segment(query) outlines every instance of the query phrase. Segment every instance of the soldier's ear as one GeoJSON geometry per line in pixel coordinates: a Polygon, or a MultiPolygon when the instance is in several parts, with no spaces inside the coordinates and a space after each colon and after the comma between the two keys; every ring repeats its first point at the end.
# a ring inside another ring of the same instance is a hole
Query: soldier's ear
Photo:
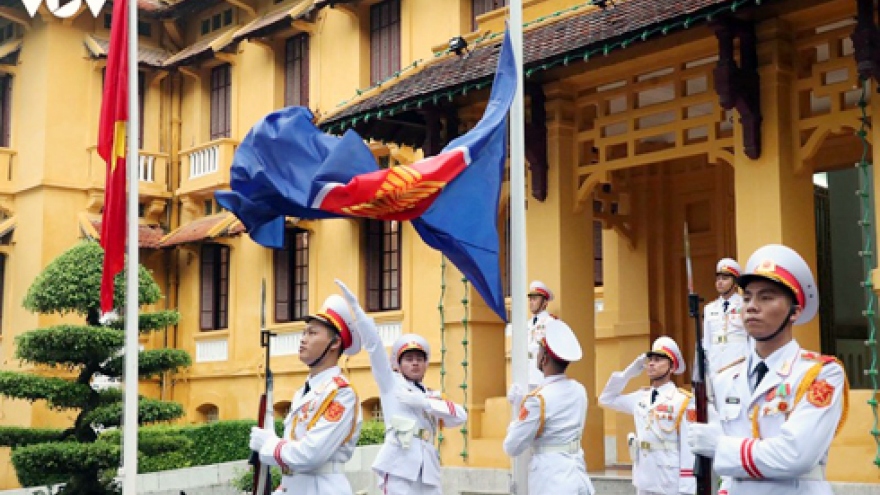
{"type": "Polygon", "coordinates": [[[801,314],[803,310],[800,305],[794,304],[791,308],[789,312],[789,319],[790,323],[794,324],[797,320],[801,314]]]}

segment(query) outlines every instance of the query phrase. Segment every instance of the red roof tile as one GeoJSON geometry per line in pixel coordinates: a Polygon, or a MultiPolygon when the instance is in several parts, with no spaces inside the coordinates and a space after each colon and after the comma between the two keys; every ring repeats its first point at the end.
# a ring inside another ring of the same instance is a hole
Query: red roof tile
{"type": "Polygon", "coordinates": [[[181,244],[188,243],[197,242],[220,235],[230,235],[238,232],[231,232],[231,227],[234,227],[237,222],[234,216],[229,211],[200,218],[193,221],[176,229],[164,237],[160,242],[160,247],[169,247],[181,244]]]}
{"type": "MultiPolygon", "coordinates": [[[[165,230],[159,226],[147,225],[139,225],[138,232],[138,244],[140,248],[155,249],[161,247],[159,242],[166,234],[165,230]]],[[[98,236],[95,240],[100,240],[100,235],[102,227],[102,223],[99,219],[91,222],[98,236]]]]}

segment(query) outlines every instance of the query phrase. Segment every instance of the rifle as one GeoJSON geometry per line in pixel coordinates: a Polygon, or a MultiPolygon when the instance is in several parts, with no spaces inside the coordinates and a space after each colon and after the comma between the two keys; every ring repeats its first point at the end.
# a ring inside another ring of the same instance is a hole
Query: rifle
{"type": "MultiPolygon", "coordinates": [[[[708,423],[708,399],[706,373],[706,359],[702,341],[702,325],[699,307],[700,299],[694,288],[693,277],[689,240],[689,231],[686,221],[684,227],[684,244],[688,291],[689,316],[695,321],[696,345],[696,368],[692,381],[696,407],[697,423],[708,423]]],[[[696,479],[696,495],[710,495],[712,491],[712,482],[711,478],[712,466],[712,458],[698,455],[695,458],[693,471],[696,479]]]]}
{"type": "MultiPolygon", "coordinates": [[[[273,391],[273,377],[270,367],[270,349],[271,339],[275,334],[266,329],[266,292],[265,279],[263,279],[261,289],[260,344],[265,350],[265,391],[260,397],[258,417],[258,426],[262,428],[270,428],[274,430],[273,391]]],[[[272,491],[271,484],[271,474],[268,466],[260,462],[259,453],[252,451],[249,462],[253,467],[253,495],[270,495],[272,491]]]]}

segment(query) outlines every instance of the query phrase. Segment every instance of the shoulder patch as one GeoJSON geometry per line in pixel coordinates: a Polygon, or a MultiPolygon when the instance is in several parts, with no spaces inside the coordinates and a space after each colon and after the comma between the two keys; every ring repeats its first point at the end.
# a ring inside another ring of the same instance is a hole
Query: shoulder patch
{"type": "Polygon", "coordinates": [[[693,397],[693,393],[692,392],[680,387],[677,390],[688,397],[693,397]]]}
{"type": "Polygon", "coordinates": [[[824,408],[831,404],[832,399],[835,387],[825,380],[818,380],[811,385],[807,393],[807,400],[813,405],[818,408],[824,408]]]}
{"type": "Polygon", "coordinates": [[[802,359],[815,361],[820,359],[822,356],[819,354],[814,352],[808,351],[802,351],[801,353],[801,357],[802,359]]]}
{"type": "Polygon", "coordinates": [[[719,374],[741,363],[745,362],[746,357],[740,357],[732,362],[724,366],[723,366],[716,371],[716,374],[719,374]]]}
{"type": "Polygon", "coordinates": [[[837,360],[836,356],[826,355],[821,355],[820,360],[825,364],[831,364],[829,363],[837,362],[837,360]]]}
{"type": "Polygon", "coordinates": [[[529,414],[529,412],[525,405],[522,405],[520,409],[518,417],[519,421],[523,421],[528,418],[529,414]]]}
{"type": "Polygon", "coordinates": [[[350,385],[349,384],[346,379],[342,376],[341,375],[333,376],[333,380],[337,386],[337,387],[342,388],[348,387],[350,385]]]}
{"type": "Polygon", "coordinates": [[[337,422],[341,419],[343,414],[345,411],[345,406],[338,401],[334,401],[329,404],[323,415],[324,419],[330,422],[337,422]]]}

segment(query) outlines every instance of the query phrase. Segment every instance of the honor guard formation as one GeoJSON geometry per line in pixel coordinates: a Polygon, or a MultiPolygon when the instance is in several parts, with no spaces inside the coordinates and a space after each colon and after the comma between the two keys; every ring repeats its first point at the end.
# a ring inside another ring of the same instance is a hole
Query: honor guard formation
{"type": "MultiPolygon", "coordinates": [[[[712,477],[711,493],[721,495],[832,495],[824,473],[831,442],[847,417],[848,383],[840,361],[801,348],[793,336],[794,327],[812,320],[820,304],[812,271],[798,253],[783,245],[767,245],[754,252],[743,269],[730,257],[719,260],[714,273],[718,298],[705,305],[701,342],[708,379],[707,422],[698,421],[699,398],[692,391],[677,387],[671,378],[686,373],[687,365],[679,345],[669,336],[660,336],[622,371],[613,372],[599,396],[600,406],[633,416],[635,430],[627,436],[637,495],[702,494],[695,473],[695,458],[712,459],[713,472],[696,475],[712,477]],[[644,375],[649,383],[634,392],[624,393],[629,382],[644,375]]],[[[342,294],[329,296],[320,312],[308,317],[298,357],[311,369],[305,384],[294,394],[281,439],[269,428],[253,427],[249,446],[265,464],[281,467],[282,479],[274,494],[320,495],[353,494],[342,467],[351,457],[361,429],[359,398],[337,364],[340,357],[366,349],[379,390],[385,428],[384,443],[372,467],[378,488],[384,495],[442,494],[442,475],[436,442],[440,428],[464,424],[468,411],[423,383],[432,353],[424,337],[410,333],[396,338],[388,356],[375,324],[343,282],[336,281],[342,294]]],[[[588,403],[586,387],[565,374],[569,364],[583,358],[576,331],[546,310],[554,292],[539,280],[529,286],[528,357],[530,372],[527,387],[513,382],[506,395],[514,413],[502,446],[508,456],[528,455],[528,494],[590,495],[596,493],[587,471],[582,448],[588,403]]]]}

